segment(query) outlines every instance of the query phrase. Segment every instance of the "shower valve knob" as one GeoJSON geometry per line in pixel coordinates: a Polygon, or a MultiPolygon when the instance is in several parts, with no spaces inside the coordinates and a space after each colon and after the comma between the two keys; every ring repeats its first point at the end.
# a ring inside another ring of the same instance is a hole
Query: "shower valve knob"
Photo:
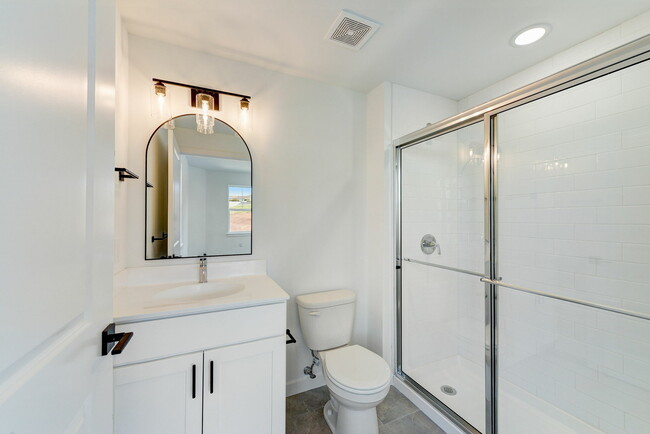
{"type": "Polygon", "coordinates": [[[440,256],[441,250],[440,246],[433,235],[427,234],[422,237],[420,245],[422,252],[428,255],[432,254],[433,252],[437,251],[440,256]]]}

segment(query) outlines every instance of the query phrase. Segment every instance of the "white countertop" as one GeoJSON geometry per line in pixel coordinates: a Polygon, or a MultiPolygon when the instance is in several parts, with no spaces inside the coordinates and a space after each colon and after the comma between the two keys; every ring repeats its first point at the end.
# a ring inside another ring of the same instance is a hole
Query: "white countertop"
{"type": "Polygon", "coordinates": [[[121,324],[197,314],[284,302],[289,299],[289,295],[266,274],[256,274],[217,278],[209,278],[209,283],[217,283],[243,285],[244,289],[233,294],[199,300],[184,300],[180,298],[172,300],[162,300],[157,296],[164,291],[181,286],[197,284],[197,280],[191,280],[167,282],[152,282],[148,284],[143,284],[142,280],[137,281],[131,278],[127,279],[118,279],[114,292],[113,316],[116,324],[121,324]]]}

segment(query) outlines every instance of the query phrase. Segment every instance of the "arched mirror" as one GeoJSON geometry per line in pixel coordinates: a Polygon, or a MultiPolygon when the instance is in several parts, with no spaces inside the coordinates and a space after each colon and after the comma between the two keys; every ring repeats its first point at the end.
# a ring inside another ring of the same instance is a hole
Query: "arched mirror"
{"type": "Polygon", "coordinates": [[[146,150],[146,187],[145,256],[146,260],[205,256],[240,255],[252,254],[252,163],[249,148],[237,131],[224,122],[215,119],[214,131],[211,135],[197,132],[196,118],[194,114],[179,116],[159,127],[151,136],[146,150]]]}

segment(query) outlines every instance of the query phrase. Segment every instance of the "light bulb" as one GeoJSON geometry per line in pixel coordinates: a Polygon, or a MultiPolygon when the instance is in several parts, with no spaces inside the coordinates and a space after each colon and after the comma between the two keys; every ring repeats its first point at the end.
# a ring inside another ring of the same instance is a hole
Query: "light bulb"
{"type": "Polygon", "coordinates": [[[214,98],[210,95],[202,93],[198,93],[196,96],[196,106],[200,108],[200,113],[196,113],[197,132],[204,134],[212,134],[214,131],[214,125],[215,121],[213,117],[209,115],[209,110],[214,110],[214,98]]]}
{"type": "Polygon", "coordinates": [[[171,105],[170,96],[168,96],[166,90],[166,86],[161,82],[159,81],[154,83],[154,91],[151,95],[150,104],[151,111],[151,115],[157,118],[170,119],[171,117],[171,105]]]}
{"type": "Polygon", "coordinates": [[[163,99],[166,95],[166,86],[161,82],[159,81],[155,83],[154,88],[155,94],[160,97],[163,97],[163,99]]]}

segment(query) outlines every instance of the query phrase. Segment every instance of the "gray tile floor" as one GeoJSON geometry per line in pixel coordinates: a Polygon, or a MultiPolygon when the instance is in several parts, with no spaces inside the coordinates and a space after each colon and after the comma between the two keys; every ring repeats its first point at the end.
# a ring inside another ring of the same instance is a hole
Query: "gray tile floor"
{"type": "MultiPolygon", "coordinates": [[[[444,434],[443,430],[430,420],[396,389],[392,386],[387,397],[378,407],[377,410],[379,421],[380,434],[444,434]]],[[[331,434],[323,416],[323,407],[329,399],[328,389],[325,386],[289,397],[286,401],[286,434],[331,434]]]]}

